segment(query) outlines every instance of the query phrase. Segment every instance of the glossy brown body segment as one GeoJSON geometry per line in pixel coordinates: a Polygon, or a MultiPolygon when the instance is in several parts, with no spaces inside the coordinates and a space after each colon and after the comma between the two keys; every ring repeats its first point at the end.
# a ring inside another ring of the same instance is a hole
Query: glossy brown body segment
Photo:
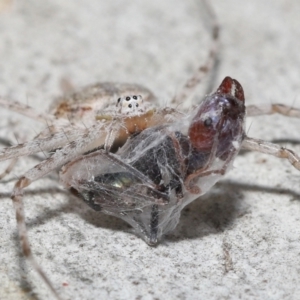
{"type": "Polygon", "coordinates": [[[245,115],[244,95],[242,86],[236,80],[226,76],[216,92],[206,98],[201,105],[191,124],[189,131],[189,136],[193,145],[198,151],[207,152],[215,151],[215,147],[217,157],[225,160],[234,147],[231,143],[239,140],[239,136],[242,136],[243,132],[243,127],[240,126],[243,122],[245,115]]]}

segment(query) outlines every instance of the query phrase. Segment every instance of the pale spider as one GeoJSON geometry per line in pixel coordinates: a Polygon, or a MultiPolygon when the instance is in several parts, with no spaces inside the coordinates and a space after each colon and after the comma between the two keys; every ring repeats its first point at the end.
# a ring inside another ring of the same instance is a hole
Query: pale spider
{"type": "MultiPolygon", "coordinates": [[[[212,43],[206,63],[201,66],[172,100],[173,107],[156,108],[158,102],[155,97],[148,89],[136,84],[100,83],[86,88],[80,91],[58,99],[50,114],[38,114],[30,107],[1,97],[0,105],[47,124],[47,128],[31,141],[0,150],[0,161],[7,160],[42,152],[52,153],[49,157],[22,175],[15,185],[12,195],[21,243],[24,254],[55,295],[59,297],[50,281],[33,257],[28,239],[22,200],[24,189],[34,181],[61,167],[60,176],[62,184],[74,194],[80,197],[94,209],[121,218],[133,226],[137,233],[150,245],[155,245],[163,235],[174,229],[178,222],[182,209],[189,203],[205,193],[229,170],[240,149],[254,150],[282,158],[287,158],[294,167],[300,170],[300,159],[293,151],[268,142],[247,137],[244,130],[244,123],[246,112],[243,88],[234,78],[226,77],[215,92],[208,96],[195,108],[183,112],[174,108],[174,104],[181,103],[191,96],[204,75],[211,70],[216,57],[218,38],[218,27],[213,13],[208,9],[212,22],[212,43]]],[[[292,117],[300,117],[300,110],[276,104],[261,108],[253,106],[247,107],[247,115],[252,116],[277,113],[292,117]]]]}

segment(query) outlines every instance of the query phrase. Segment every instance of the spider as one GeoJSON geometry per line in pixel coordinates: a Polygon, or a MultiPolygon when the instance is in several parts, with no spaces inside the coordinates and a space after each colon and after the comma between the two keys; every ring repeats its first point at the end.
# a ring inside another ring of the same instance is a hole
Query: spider
{"type": "Polygon", "coordinates": [[[173,105],[183,102],[192,95],[205,74],[209,72],[214,64],[218,47],[218,26],[212,13],[208,8],[212,21],[212,43],[206,63],[199,67],[171,102],[173,106],[159,108],[155,105],[158,101],[152,92],[140,85],[120,83],[100,83],[58,99],[49,114],[38,114],[29,106],[3,98],[0,99],[0,105],[47,124],[47,127],[32,140],[16,146],[0,149],[0,160],[7,160],[42,152],[50,152],[49,157],[28,171],[16,182],[12,195],[22,248],[25,256],[57,297],[59,297],[52,284],[33,256],[28,238],[22,201],[24,189],[34,182],[60,167],[60,177],[62,184],[94,209],[121,218],[133,226],[137,234],[150,245],[156,245],[162,236],[174,229],[179,221],[180,213],[185,206],[205,193],[229,171],[236,156],[241,149],[253,150],[288,159],[293,166],[300,171],[300,159],[293,151],[268,142],[248,137],[244,129],[244,122],[246,114],[250,116],[278,113],[292,117],[300,117],[300,110],[277,104],[266,107],[246,106],[243,88],[237,80],[227,76],[214,93],[209,95],[198,105],[186,111],[181,111],[173,105]]]}

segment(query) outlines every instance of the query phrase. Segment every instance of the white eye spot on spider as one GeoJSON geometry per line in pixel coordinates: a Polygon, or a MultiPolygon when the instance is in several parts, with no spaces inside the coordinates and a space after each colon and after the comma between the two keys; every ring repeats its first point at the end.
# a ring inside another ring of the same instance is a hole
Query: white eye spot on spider
{"type": "Polygon", "coordinates": [[[120,97],[117,102],[117,106],[119,109],[118,113],[129,115],[134,115],[139,114],[145,112],[145,107],[143,99],[141,95],[134,95],[130,96],[128,95],[124,97],[120,97]]]}

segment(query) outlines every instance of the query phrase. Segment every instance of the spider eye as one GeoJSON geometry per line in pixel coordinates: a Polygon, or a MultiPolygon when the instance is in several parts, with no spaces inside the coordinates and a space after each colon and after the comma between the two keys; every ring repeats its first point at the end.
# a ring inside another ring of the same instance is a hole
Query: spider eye
{"type": "Polygon", "coordinates": [[[131,108],[132,108],[132,104],[129,104],[128,107],[131,108]]]}
{"type": "Polygon", "coordinates": [[[139,107],[139,104],[137,102],[136,107],[139,107]]]}
{"type": "Polygon", "coordinates": [[[210,127],[211,126],[213,121],[212,122],[212,118],[208,117],[209,118],[205,119],[204,124],[206,127],[210,127]]]}
{"type": "Polygon", "coordinates": [[[131,99],[128,95],[126,98],[126,101],[129,101],[131,99]]]}
{"type": "Polygon", "coordinates": [[[119,103],[121,100],[121,98],[118,98],[117,102],[119,103]]]}
{"type": "Polygon", "coordinates": [[[136,100],[137,100],[137,96],[133,96],[133,99],[136,100]]]}

